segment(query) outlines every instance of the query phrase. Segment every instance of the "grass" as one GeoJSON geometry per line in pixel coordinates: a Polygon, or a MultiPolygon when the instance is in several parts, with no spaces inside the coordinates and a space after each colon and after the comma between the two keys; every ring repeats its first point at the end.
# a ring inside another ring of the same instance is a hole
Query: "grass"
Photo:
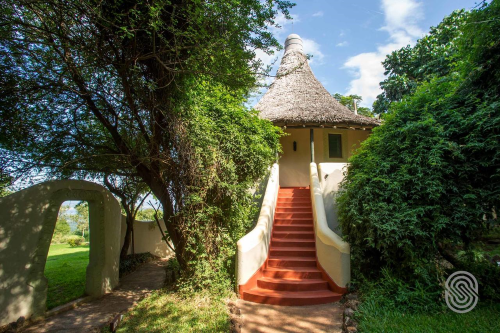
{"type": "Polygon", "coordinates": [[[45,275],[48,280],[47,305],[47,309],[51,309],[60,305],[67,303],[84,295],[85,293],[86,269],[89,262],[89,245],[72,248],[66,244],[51,244],[45,268],[45,275]]]}
{"type": "Polygon", "coordinates": [[[447,309],[443,312],[437,312],[433,314],[411,314],[378,306],[375,303],[371,304],[364,303],[357,317],[359,321],[358,326],[360,332],[366,332],[375,333],[379,332],[418,333],[422,332],[449,333],[458,333],[500,332],[500,304],[496,303],[479,303],[473,310],[468,313],[462,314],[455,313],[447,309]]]}
{"type": "Polygon", "coordinates": [[[153,293],[138,304],[133,310],[126,314],[117,332],[218,332],[229,332],[229,322],[226,301],[219,297],[204,292],[188,297],[183,297],[171,290],[164,289],[153,293]]]}

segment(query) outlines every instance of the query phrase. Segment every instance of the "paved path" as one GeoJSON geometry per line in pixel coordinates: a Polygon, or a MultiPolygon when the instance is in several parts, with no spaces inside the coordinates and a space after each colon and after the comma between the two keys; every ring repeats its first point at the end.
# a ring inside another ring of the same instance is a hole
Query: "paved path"
{"type": "Polygon", "coordinates": [[[295,307],[266,305],[244,301],[240,299],[237,302],[237,306],[240,310],[242,323],[242,333],[252,333],[263,332],[267,333],[298,332],[333,332],[338,333],[342,332],[342,307],[338,302],[324,305],[302,306],[295,307]]]}
{"type": "Polygon", "coordinates": [[[51,332],[99,332],[101,327],[109,323],[116,315],[125,311],[133,306],[140,300],[152,291],[160,288],[164,285],[166,273],[165,272],[166,260],[158,260],[140,266],[137,270],[121,279],[119,287],[111,293],[97,300],[82,305],[76,308],[60,314],[48,318],[44,321],[26,328],[22,332],[34,332],[38,333],[51,332]]]}

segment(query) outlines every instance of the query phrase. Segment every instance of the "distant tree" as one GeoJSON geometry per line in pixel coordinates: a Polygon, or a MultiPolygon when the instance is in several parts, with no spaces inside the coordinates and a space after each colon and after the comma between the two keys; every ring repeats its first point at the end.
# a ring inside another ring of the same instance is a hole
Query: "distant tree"
{"type": "MultiPolygon", "coordinates": [[[[0,163],[0,197],[3,197],[8,195],[12,193],[11,192],[8,188],[12,184],[13,178],[2,168],[0,163]]],[[[0,160],[3,158],[2,153],[0,148],[0,160]]]]}
{"type": "Polygon", "coordinates": [[[89,236],[89,207],[87,201],[81,201],[75,206],[76,214],[72,214],[68,216],[69,220],[76,225],[77,230],[80,232],[81,236],[85,238],[89,236]]]}
{"type": "MultiPolygon", "coordinates": [[[[146,198],[151,192],[146,184],[138,176],[119,176],[107,174],[104,177],[104,184],[108,189],[111,192],[119,198],[126,218],[126,229],[124,241],[120,254],[120,258],[125,258],[131,245],[133,240],[134,224],[137,214],[141,208],[146,198]]],[[[133,244],[131,249],[134,249],[133,244]]]]}
{"type": "Polygon", "coordinates": [[[464,10],[458,10],[443,19],[443,21],[436,27],[431,27],[429,34],[418,41],[414,47],[407,46],[393,52],[387,56],[383,63],[385,70],[386,79],[379,84],[383,91],[377,98],[373,105],[373,112],[377,114],[382,114],[387,112],[392,102],[399,101],[405,96],[414,92],[419,83],[430,80],[434,77],[441,77],[447,75],[456,67],[457,62],[462,60],[457,58],[458,46],[457,42],[461,35],[461,29],[470,13],[464,10]]]}
{"type": "Polygon", "coordinates": [[[341,95],[340,93],[336,93],[332,96],[343,105],[347,107],[352,111],[354,112],[355,111],[354,106],[355,103],[356,105],[358,114],[370,117],[374,117],[374,115],[370,108],[364,107],[360,107],[359,104],[362,100],[362,96],[352,94],[347,96],[341,95]]]}
{"type": "MultiPolygon", "coordinates": [[[[155,210],[152,208],[144,208],[139,210],[136,216],[136,219],[142,221],[154,221],[155,219],[155,210]]],[[[161,216],[158,217],[161,218],[161,216]]]]}
{"type": "Polygon", "coordinates": [[[60,208],[57,219],[52,239],[52,241],[59,242],[63,240],[64,236],[67,236],[71,234],[71,228],[68,222],[68,209],[69,207],[63,204],[60,208]]]}

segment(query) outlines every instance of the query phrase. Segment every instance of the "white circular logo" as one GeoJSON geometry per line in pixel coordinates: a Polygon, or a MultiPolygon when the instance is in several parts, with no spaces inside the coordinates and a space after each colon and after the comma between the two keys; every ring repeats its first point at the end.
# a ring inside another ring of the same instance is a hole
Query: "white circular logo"
{"type": "Polygon", "coordinates": [[[457,313],[466,313],[472,310],[476,305],[479,299],[478,294],[478,283],[475,277],[471,273],[464,271],[457,271],[449,276],[445,284],[445,298],[447,306],[453,311],[457,313]]]}

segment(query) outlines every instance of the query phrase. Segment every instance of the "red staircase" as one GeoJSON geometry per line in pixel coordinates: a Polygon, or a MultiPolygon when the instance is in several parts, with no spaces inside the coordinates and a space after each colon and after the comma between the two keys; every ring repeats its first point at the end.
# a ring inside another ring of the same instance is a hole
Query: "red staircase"
{"type": "Polygon", "coordinates": [[[338,288],[328,278],[317,263],[312,210],[310,192],[310,188],[280,188],[274,220],[269,253],[269,257],[259,272],[256,278],[256,285],[249,289],[243,289],[241,295],[244,300],[265,304],[292,306],[323,304],[337,301],[342,297],[341,290],[333,291],[338,288]]]}

